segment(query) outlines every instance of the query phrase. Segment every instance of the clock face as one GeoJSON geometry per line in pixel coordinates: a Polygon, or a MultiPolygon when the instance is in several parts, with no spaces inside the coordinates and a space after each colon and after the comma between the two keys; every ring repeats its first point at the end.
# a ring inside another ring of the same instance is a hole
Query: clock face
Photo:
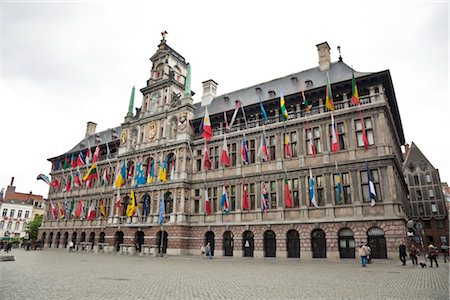
{"type": "Polygon", "coordinates": [[[419,165],[420,165],[420,167],[424,172],[427,166],[426,162],[422,160],[419,165]]]}

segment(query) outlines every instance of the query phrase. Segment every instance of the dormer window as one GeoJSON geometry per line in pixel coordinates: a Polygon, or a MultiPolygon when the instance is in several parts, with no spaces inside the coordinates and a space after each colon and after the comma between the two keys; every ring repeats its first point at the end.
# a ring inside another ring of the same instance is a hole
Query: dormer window
{"type": "Polygon", "coordinates": [[[275,97],[276,96],[276,92],[272,90],[269,90],[268,93],[270,97],[275,97]]]}
{"type": "Polygon", "coordinates": [[[230,101],[230,98],[228,96],[224,96],[226,97],[223,97],[224,101],[226,102],[230,101]]]}
{"type": "Polygon", "coordinates": [[[261,95],[262,93],[262,89],[260,87],[256,87],[255,90],[257,95],[261,95]]]}
{"type": "Polygon", "coordinates": [[[312,80],[306,80],[305,82],[305,86],[308,88],[312,87],[314,85],[312,80]]]}
{"type": "Polygon", "coordinates": [[[290,78],[292,83],[295,84],[298,82],[298,78],[294,76],[290,78]]]}

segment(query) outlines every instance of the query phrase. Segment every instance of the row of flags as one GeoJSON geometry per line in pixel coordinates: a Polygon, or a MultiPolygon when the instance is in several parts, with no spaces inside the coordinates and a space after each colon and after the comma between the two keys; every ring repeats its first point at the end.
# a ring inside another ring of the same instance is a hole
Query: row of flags
{"type": "MultiPolygon", "coordinates": [[[[73,198],[70,205],[66,199],[62,205],[61,201],[57,201],[57,207],[54,205],[52,200],[50,198],[50,209],[53,219],[58,219],[58,216],[61,220],[66,219],[76,218],[81,219],[85,219],[89,221],[95,219],[96,215],[95,202],[92,200],[87,212],[86,211],[85,203],[80,199],[76,204],[73,198]]],[[[100,215],[104,218],[106,218],[105,199],[100,199],[99,207],[100,211],[100,215]]]]}
{"type": "MultiPolygon", "coordinates": [[[[60,168],[64,170],[70,168],[76,168],[93,163],[95,163],[99,160],[100,154],[100,147],[98,144],[92,154],[91,147],[88,147],[84,155],[82,150],[76,155],[74,151],[71,155],[71,159],[69,160],[66,158],[63,163],[58,160],[52,161],[52,170],[56,170],[60,168]]],[[[109,157],[110,153],[108,145],[106,145],[108,154],[107,157],[109,157]]]]}

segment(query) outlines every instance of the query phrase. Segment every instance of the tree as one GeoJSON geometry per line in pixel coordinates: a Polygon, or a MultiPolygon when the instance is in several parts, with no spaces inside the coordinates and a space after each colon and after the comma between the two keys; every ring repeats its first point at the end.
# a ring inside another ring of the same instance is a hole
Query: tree
{"type": "Polygon", "coordinates": [[[35,215],[34,219],[28,223],[28,231],[30,240],[34,241],[37,240],[38,234],[38,230],[42,223],[43,219],[43,215],[35,215]]]}

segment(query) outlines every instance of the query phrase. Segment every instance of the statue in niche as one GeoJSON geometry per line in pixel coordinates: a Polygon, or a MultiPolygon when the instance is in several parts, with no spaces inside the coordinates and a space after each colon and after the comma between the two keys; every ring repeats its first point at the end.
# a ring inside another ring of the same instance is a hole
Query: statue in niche
{"type": "Polygon", "coordinates": [[[147,141],[154,141],[156,137],[157,130],[156,129],[156,123],[154,122],[150,122],[147,126],[147,141]]]}
{"type": "Polygon", "coordinates": [[[177,130],[178,122],[176,117],[175,117],[171,119],[170,124],[170,133],[169,138],[171,139],[175,139],[177,134],[177,130]]]}
{"type": "Polygon", "coordinates": [[[149,108],[150,112],[154,112],[157,106],[157,103],[160,96],[159,92],[156,92],[152,94],[151,100],[149,104],[149,108]]]}
{"type": "Polygon", "coordinates": [[[131,138],[130,136],[131,142],[131,149],[134,150],[136,146],[137,142],[137,129],[135,128],[134,127],[131,131],[131,138]]]}
{"type": "Polygon", "coordinates": [[[125,130],[124,129],[121,133],[120,138],[120,145],[123,146],[126,144],[128,137],[127,131],[125,130]]]}
{"type": "Polygon", "coordinates": [[[179,129],[180,131],[184,131],[186,129],[187,125],[187,113],[185,112],[181,112],[179,115],[179,123],[180,121],[179,129]]]}

